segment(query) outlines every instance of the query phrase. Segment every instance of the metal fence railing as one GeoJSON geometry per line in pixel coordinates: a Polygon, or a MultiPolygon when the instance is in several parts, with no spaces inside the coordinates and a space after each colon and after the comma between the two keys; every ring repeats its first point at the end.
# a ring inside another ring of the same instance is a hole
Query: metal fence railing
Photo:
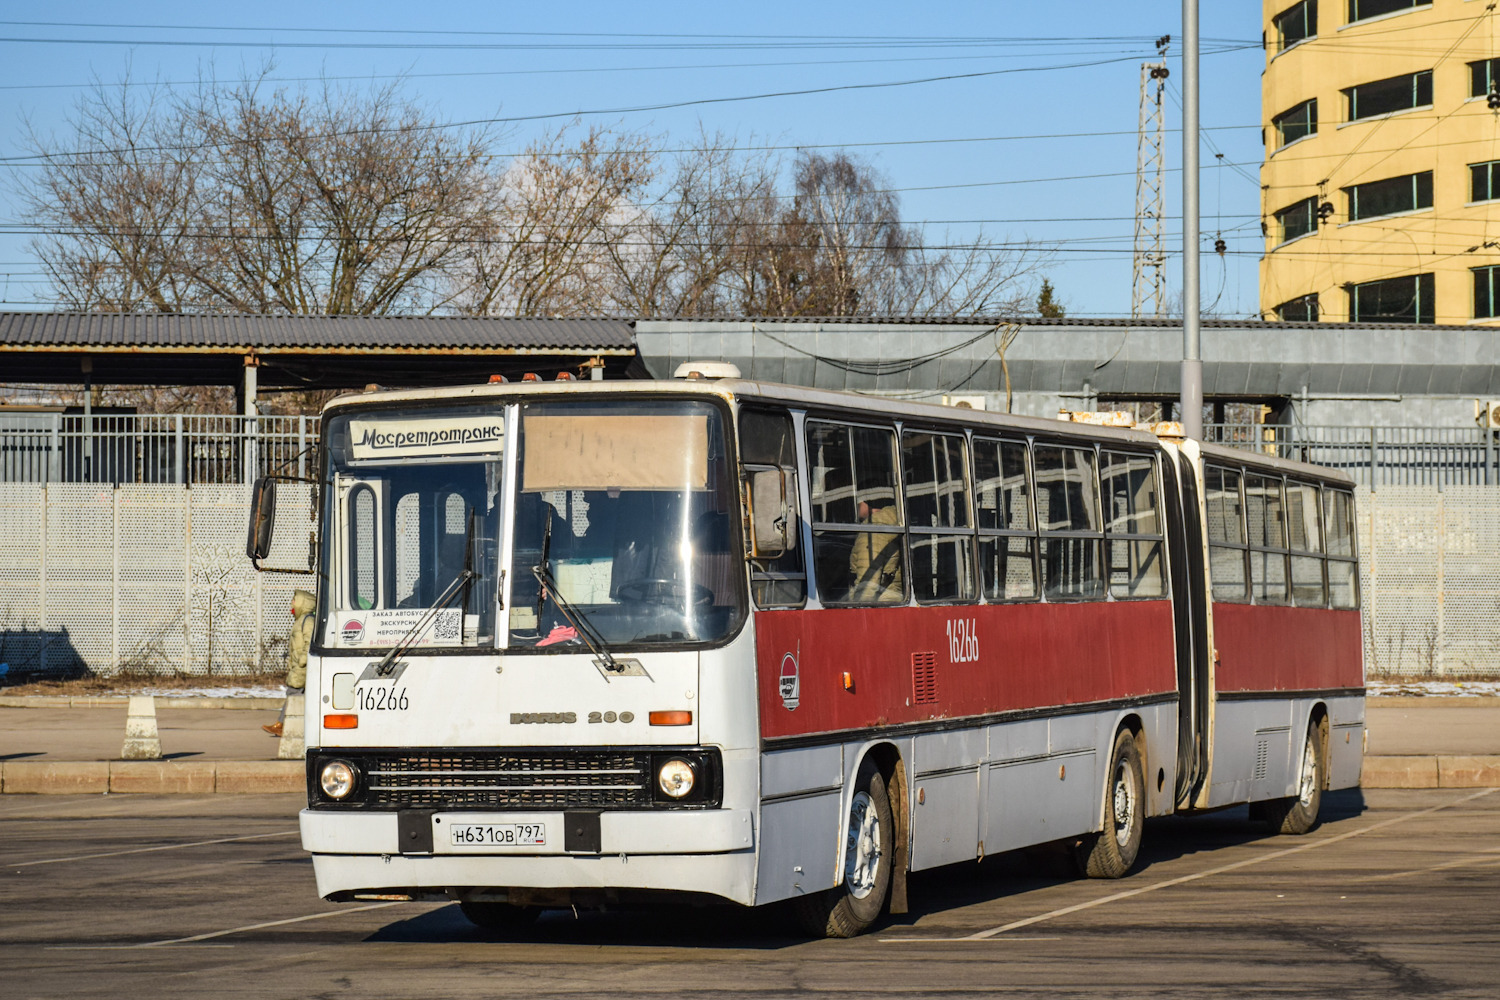
{"type": "Polygon", "coordinates": [[[1465,428],[1219,424],[1211,424],[1204,427],[1204,440],[1222,445],[1339,469],[1364,486],[1421,485],[1431,486],[1486,485],[1500,483],[1500,446],[1494,430],[1479,427],[1465,428]]]}
{"type": "Polygon", "coordinates": [[[163,415],[114,414],[90,416],[55,413],[0,414],[0,482],[150,484],[238,484],[275,469],[304,475],[311,467],[311,454],[317,440],[318,418],[305,416],[163,415]]]}
{"type": "MultiPolygon", "coordinates": [[[[82,482],[188,484],[224,484],[245,482],[273,469],[304,474],[309,470],[318,433],[318,418],[305,416],[165,415],[114,414],[86,417],[75,413],[0,413],[0,482],[82,482]]],[[[1362,485],[1486,485],[1500,483],[1500,445],[1493,430],[1473,428],[1211,424],[1204,427],[1204,440],[1233,447],[1340,469],[1362,485]]]]}

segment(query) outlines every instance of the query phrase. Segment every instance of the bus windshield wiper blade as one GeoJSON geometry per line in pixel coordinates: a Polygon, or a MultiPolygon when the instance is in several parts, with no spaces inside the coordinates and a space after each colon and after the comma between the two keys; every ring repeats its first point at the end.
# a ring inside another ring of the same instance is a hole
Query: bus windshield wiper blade
{"type": "Polygon", "coordinates": [[[532,567],[533,574],[547,594],[595,655],[609,671],[619,673],[624,669],[612,656],[603,637],[581,611],[570,604],[560,593],[555,579],[545,566],[539,564],[532,567]]]}
{"type": "Polygon", "coordinates": [[[428,610],[377,663],[374,671],[376,676],[387,676],[393,671],[396,660],[408,650],[416,638],[420,636],[439,611],[447,607],[455,595],[462,591],[465,597],[462,607],[467,607],[468,584],[479,577],[473,567],[474,511],[470,510],[464,544],[464,564],[459,574],[448,586],[428,610]]]}
{"type": "Polygon", "coordinates": [[[559,587],[550,570],[550,551],[552,528],[552,508],[549,504],[545,523],[539,563],[532,567],[532,572],[539,584],[537,611],[539,619],[545,600],[549,596],[568,622],[582,638],[607,671],[621,673],[624,669],[611,654],[603,637],[581,611],[573,606],[561,595],[559,587]]]}

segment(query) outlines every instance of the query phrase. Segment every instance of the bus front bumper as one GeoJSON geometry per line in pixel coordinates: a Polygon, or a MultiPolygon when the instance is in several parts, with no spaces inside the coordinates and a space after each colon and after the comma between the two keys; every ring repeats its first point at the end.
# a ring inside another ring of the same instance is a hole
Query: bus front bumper
{"type": "Polygon", "coordinates": [[[601,812],[598,816],[599,846],[585,853],[565,850],[564,812],[505,813],[435,812],[420,817],[435,832],[422,851],[402,853],[402,833],[410,833],[414,818],[400,819],[396,813],[304,809],[299,816],[303,846],[312,854],[320,897],[345,899],[363,895],[397,894],[457,887],[501,889],[634,889],[705,893],[749,905],[754,901],[755,862],[753,818],[749,810],[717,809],[601,812]],[[502,847],[453,844],[447,833],[453,827],[489,826],[543,826],[547,842],[541,846],[502,847]]]}

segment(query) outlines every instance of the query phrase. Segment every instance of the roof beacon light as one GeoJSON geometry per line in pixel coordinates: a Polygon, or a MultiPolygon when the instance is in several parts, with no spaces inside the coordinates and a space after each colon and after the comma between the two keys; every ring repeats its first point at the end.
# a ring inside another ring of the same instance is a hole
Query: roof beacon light
{"type": "Polygon", "coordinates": [[[502,374],[491,374],[488,379],[488,383],[493,384],[499,384],[508,383],[508,378],[502,374]]]}
{"type": "Polygon", "coordinates": [[[742,378],[740,369],[732,363],[711,361],[689,361],[679,365],[673,373],[674,378],[694,380],[707,380],[725,378],[742,378]]]}
{"type": "Polygon", "coordinates": [[[559,371],[555,377],[555,381],[575,381],[576,379],[574,375],[570,372],[564,371],[559,371]]]}
{"type": "Polygon", "coordinates": [[[523,375],[522,380],[524,382],[538,382],[542,379],[535,373],[528,372],[523,375]]]}

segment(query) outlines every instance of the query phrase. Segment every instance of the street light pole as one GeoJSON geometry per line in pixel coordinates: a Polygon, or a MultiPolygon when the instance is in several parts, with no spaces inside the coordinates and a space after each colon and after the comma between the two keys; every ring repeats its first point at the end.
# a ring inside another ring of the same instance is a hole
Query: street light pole
{"type": "Polygon", "coordinates": [[[1184,341],[1180,377],[1180,418],[1186,438],[1202,440],[1203,382],[1201,352],[1199,239],[1199,43],[1198,0],[1183,0],[1182,9],[1184,34],[1183,53],[1183,326],[1184,341]]]}

